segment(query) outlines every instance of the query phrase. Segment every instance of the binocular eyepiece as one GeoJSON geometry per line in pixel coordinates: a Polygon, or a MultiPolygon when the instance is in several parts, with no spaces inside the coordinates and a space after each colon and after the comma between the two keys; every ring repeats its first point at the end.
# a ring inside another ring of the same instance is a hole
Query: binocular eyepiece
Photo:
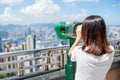
{"type": "Polygon", "coordinates": [[[55,25],[55,30],[58,37],[62,39],[72,38],[76,38],[76,30],[77,26],[82,24],[83,23],[79,22],[68,23],[61,22],[55,25]]]}

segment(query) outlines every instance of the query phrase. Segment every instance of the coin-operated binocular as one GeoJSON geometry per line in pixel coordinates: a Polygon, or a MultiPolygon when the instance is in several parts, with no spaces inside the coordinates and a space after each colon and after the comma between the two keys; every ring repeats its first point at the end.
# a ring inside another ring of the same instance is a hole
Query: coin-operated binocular
{"type": "MultiPolygon", "coordinates": [[[[77,26],[83,24],[81,22],[77,22],[69,23],[61,22],[55,25],[55,29],[57,36],[61,39],[69,39],[70,44],[70,48],[74,42],[76,38],[76,30],[77,26]]],[[[68,50],[66,53],[67,57],[67,61],[65,65],[65,80],[74,80],[75,78],[76,63],[75,62],[71,62],[70,57],[68,55],[68,50]]]]}
{"type": "Polygon", "coordinates": [[[59,38],[64,39],[74,38],[75,40],[76,36],[76,30],[77,26],[83,24],[79,22],[68,23],[62,22],[61,22],[55,25],[55,29],[56,33],[59,38]]]}

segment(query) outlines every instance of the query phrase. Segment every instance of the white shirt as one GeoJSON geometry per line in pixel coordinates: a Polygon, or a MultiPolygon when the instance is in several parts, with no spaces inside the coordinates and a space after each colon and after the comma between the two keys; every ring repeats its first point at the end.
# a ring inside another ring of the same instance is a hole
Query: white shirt
{"type": "MultiPolygon", "coordinates": [[[[111,66],[112,63],[114,58],[114,52],[109,54],[104,54],[100,56],[96,56],[92,54],[89,54],[85,52],[81,49],[81,46],[76,46],[73,50],[72,52],[71,61],[76,61],[76,67],[75,80],[105,80],[106,75],[111,66]]],[[[111,46],[109,47],[113,50],[115,49],[111,46]]]]}

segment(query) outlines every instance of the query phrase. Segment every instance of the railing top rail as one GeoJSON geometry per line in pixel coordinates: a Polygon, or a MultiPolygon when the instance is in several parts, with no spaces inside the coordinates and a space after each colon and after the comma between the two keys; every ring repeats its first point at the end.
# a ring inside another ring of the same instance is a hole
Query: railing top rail
{"type": "Polygon", "coordinates": [[[39,49],[28,50],[24,50],[11,52],[0,53],[0,58],[9,56],[18,55],[23,55],[27,53],[31,53],[36,51],[40,51],[52,49],[61,48],[66,48],[70,46],[66,45],[64,46],[51,47],[39,49]]]}

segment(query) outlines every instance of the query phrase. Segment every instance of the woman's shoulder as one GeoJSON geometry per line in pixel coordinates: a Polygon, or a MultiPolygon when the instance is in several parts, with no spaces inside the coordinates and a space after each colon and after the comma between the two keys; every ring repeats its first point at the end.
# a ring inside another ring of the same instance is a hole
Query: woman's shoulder
{"type": "Polygon", "coordinates": [[[82,51],[82,46],[76,46],[74,49],[74,51],[78,52],[78,53],[82,51]]]}

